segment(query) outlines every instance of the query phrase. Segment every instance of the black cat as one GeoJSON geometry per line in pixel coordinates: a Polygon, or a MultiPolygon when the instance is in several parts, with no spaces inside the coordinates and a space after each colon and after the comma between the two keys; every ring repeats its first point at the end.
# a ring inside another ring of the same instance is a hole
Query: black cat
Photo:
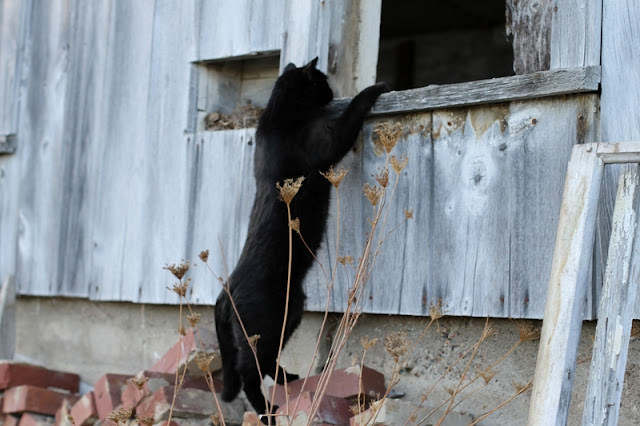
{"type": "MultiPolygon", "coordinates": [[[[327,76],[316,68],[317,58],[299,69],[290,63],[276,82],[267,106],[260,119],[256,135],[254,171],[256,183],[256,195],[251,213],[247,238],[237,266],[229,278],[230,292],[249,336],[258,335],[257,352],[262,374],[275,377],[276,360],[284,316],[289,252],[287,205],[279,199],[276,184],[288,178],[306,177],[301,188],[291,203],[292,219],[300,218],[300,232],[311,250],[316,252],[325,233],[331,185],[319,172],[324,171],[337,162],[352,148],[362,126],[365,117],[381,93],[388,91],[384,82],[368,87],[355,97],[341,114],[332,114],[327,107],[333,98],[333,93],[327,82],[327,76]]],[[[215,321],[223,364],[224,386],[221,399],[229,402],[236,397],[243,384],[247,398],[258,413],[266,413],[266,407],[254,358],[238,322],[227,293],[223,291],[218,298],[215,309],[215,321]]],[[[285,343],[301,321],[306,297],[302,286],[305,275],[313,263],[313,258],[297,234],[294,233],[289,307],[284,339],[285,343]]],[[[287,381],[298,379],[297,375],[287,374],[287,381]]],[[[282,369],[278,375],[278,383],[284,382],[282,369]]]]}

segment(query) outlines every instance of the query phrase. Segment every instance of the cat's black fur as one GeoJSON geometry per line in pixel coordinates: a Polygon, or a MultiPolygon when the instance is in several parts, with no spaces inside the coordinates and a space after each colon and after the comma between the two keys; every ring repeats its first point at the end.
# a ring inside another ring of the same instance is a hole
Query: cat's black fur
{"type": "MultiPolygon", "coordinates": [[[[380,94],[388,90],[384,82],[368,87],[355,97],[341,114],[331,114],[327,107],[333,96],[326,75],[316,69],[317,58],[299,69],[290,63],[276,82],[267,106],[260,119],[256,135],[254,171],[256,183],[256,195],[251,213],[248,234],[239,262],[229,278],[230,292],[249,336],[258,334],[257,352],[262,374],[274,377],[277,355],[285,308],[289,246],[286,204],[278,198],[276,183],[289,178],[305,177],[302,187],[291,203],[291,218],[299,218],[301,233],[312,252],[317,251],[325,232],[331,185],[319,172],[324,171],[337,162],[353,147],[366,115],[380,94]]],[[[215,319],[223,365],[224,385],[222,399],[229,402],[236,397],[243,384],[247,398],[258,413],[264,413],[266,409],[254,358],[239,324],[227,294],[223,291],[218,298],[215,310],[215,319]]],[[[285,343],[301,321],[306,296],[302,287],[303,280],[314,260],[298,235],[294,233],[289,307],[284,339],[285,343]]],[[[297,379],[297,375],[287,374],[287,381],[297,379]]],[[[278,382],[283,383],[282,369],[278,375],[278,382]]]]}

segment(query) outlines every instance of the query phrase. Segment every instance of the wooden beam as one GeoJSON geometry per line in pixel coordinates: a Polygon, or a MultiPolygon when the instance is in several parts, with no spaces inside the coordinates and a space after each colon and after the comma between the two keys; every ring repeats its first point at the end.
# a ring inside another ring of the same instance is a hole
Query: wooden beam
{"type": "Polygon", "coordinates": [[[604,143],[598,144],[597,154],[602,160],[606,164],[638,163],[640,163],[640,142],[624,142],[622,143],[604,143]]]}
{"type": "MultiPolygon", "coordinates": [[[[379,115],[411,112],[425,110],[494,103],[561,95],[571,93],[593,92],[598,90],[601,71],[599,66],[590,66],[537,72],[529,74],[453,84],[427,86],[422,88],[390,92],[382,95],[378,100],[371,113],[372,116],[379,115]]],[[[344,109],[351,99],[337,99],[331,106],[337,109],[344,109]]]]}
{"type": "Polygon", "coordinates": [[[591,364],[591,371],[583,413],[583,425],[617,425],[626,364],[637,286],[640,281],[640,241],[640,227],[638,227],[638,210],[640,202],[640,179],[638,173],[638,164],[626,165],[626,171],[621,174],[613,217],[613,226],[601,302],[598,313],[598,320],[591,364]]]}
{"type": "Polygon", "coordinates": [[[0,359],[13,359],[15,347],[15,292],[14,275],[9,275],[4,281],[0,287],[0,359]]]}
{"type": "Polygon", "coordinates": [[[574,145],[568,166],[563,195],[551,273],[547,294],[544,318],[536,367],[532,398],[530,404],[528,424],[532,426],[566,425],[574,376],[578,345],[582,324],[583,302],[586,292],[588,272],[592,254],[596,220],[597,206],[604,164],[597,154],[597,144],[574,145]]]}

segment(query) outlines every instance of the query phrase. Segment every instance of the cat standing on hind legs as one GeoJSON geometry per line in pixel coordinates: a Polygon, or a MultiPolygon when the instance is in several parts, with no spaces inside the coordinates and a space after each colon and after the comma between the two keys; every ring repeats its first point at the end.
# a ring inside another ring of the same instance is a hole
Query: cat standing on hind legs
{"type": "MultiPolygon", "coordinates": [[[[317,57],[308,64],[299,68],[290,63],[276,82],[267,106],[259,120],[256,136],[254,171],[256,194],[251,213],[247,238],[238,263],[228,280],[229,291],[249,336],[259,335],[256,345],[257,356],[262,374],[275,377],[277,358],[285,310],[289,254],[289,228],[286,204],[279,199],[275,183],[304,176],[304,181],[299,191],[290,204],[291,217],[300,219],[300,231],[311,251],[316,252],[325,233],[331,188],[331,184],[320,174],[342,159],[353,146],[362,127],[365,117],[381,94],[389,90],[383,82],[369,87],[357,94],[341,114],[332,114],[327,107],[334,97],[325,74],[316,69],[317,57]]],[[[224,385],[222,400],[232,401],[242,388],[253,407],[260,414],[268,412],[261,386],[261,381],[253,354],[239,323],[227,292],[223,291],[217,299],[215,310],[215,319],[223,366],[224,385]]],[[[305,300],[303,281],[313,262],[313,257],[300,238],[294,234],[292,252],[289,305],[284,334],[285,344],[301,321],[305,300]]],[[[284,371],[280,370],[277,383],[284,383],[284,371]]],[[[286,373],[287,381],[295,380],[299,376],[286,373]]]]}

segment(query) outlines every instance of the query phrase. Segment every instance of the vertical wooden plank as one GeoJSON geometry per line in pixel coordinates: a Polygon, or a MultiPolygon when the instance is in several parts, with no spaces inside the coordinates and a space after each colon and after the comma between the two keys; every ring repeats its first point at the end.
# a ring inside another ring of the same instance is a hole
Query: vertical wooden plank
{"type": "Polygon", "coordinates": [[[600,60],[602,25],[602,0],[552,0],[553,11],[551,22],[551,38],[550,69],[554,69],[596,65],[600,65],[600,60]]]}
{"type": "Polygon", "coordinates": [[[96,175],[93,185],[92,239],[91,267],[89,298],[99,300],[136,300],[143,284],[140,278],[146,272],[142,269],[144,252],[139,246],[144,239],[144,218],[141,209],[145,203],[144,170],[150,166],[145,150],[146,144],[146,120],[148,104],[152,37],[155,0],[131,2],[114,2],[107,20],[110,28],[106,42],[107,56],[104,78],[101,84],[108,95],[100,121],[103,129],[102,136],[92,148],[91,159],[96,175]]]}
{"type": "MultiPolygon", "coordinates": [[[[640,39],[640,2],[636,0],[623,2],[612,0],[602,0],[602,36],[601,129],[601,140],[609,142],[622,142],[640,140],[640,117],[637,113],[640,109],[640,51],[636,48],[640,39]]],[[[598,241],[602,253],[606,254],[608,249],[610,224],[616,194],[615,190],[618,180],[619,166],[610,166],[605,169],[601,199],[602,207],[599,212],[599,228],[601,236],[598,241]]],[[[640,319],[640,292],[635,303],[635,317],[640,319]]]]}
{"type": "Polygon", "coordinates": [[[0,359],[13,359],[15,348],[15,336],[16,332],[15,311],[15,284],[13,275],[9,275],[0,281],[0,359]]]}
{"type": "Polygon", "coordinates": [[[506,34],[513,37],[513,46],[514,60],[513,69],[517,75],[535,72],[549,69],[550,61],[550,45],[552,10],[552,0],[506,0],[506,34]]]}
{"type": "Polygon", "coordinates": [[[15,134],[17,130],[18,120],[19,83],[21,54],[20,44],[24,35],[24,21],[28,15],[27,3],[17,0],[7,0],[0,3],[0,101],[0,135],[15,134]]]}
{"type": "Polygon", "coordinates": [[[284,36],[280,60],[280,67],[281,71],[289,62],[300,66],[317,56],[319,58],[317,68],[326,72],[328,67],[329,39],[331,12],[328,2],[312,0],[286,0],[284,11],[284,36]]]}
{"type": "Polygon", "coordinates": [[[627,165],[626,170],[621,176],[615,206],[604,285],[598,315],[598,319],[591,363],[591,372],[583,414],[583,425],[617,425],[625,373],[634,304],[636,299],[637,287],[640,282],[640,249],[638,219],[638,210],[640,203],[640,178],[638,174],[639,164],[627,165]]]}
{"type": "Polygon", "coordinates": [[[574,145],[566,176],[554,253],[553,262],[547,295],[542,331],[536,366],[535,378],[529,412],[528,424],[532,426],[562,425],[566,424],[574,376],[578,344],[582,323],[583,305],[587,287],[588,266],[592,255],[596,208],[604,165],[596,154],[596,144],[574,145]]]}

